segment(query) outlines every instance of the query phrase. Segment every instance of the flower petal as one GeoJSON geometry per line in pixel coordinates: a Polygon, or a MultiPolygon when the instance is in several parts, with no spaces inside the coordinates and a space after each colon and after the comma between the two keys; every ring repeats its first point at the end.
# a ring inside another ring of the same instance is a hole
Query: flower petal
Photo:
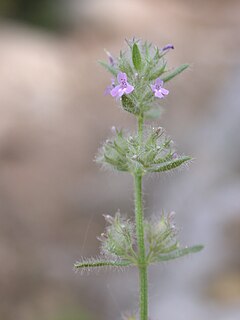
{"type": "Polygon", "coordinates": [[[155,84],[161,86],[163,85],[163,80],[162,80],[159,78],[158,78],[155,80],[155,84]]]}
{"type": "Polygon", "coordinates": [[[156,86],[152,84],[150,85],[153,92],[155,92],[156,88],[156,86]]]}
{"type": "Polygon", "coordinates": [[[135,88],[131,85],[129,83],[125,89],[125,93],[127,94],[130,94],[134,89],[135,88]]]}
{"type": "Polygon", "coordinates": [[[165,51],[170,49],[174,49],[174,46],[172,44],[169,44],[165,45],[162,49],[162,51],[165,51]]]}
{"type": "Polygon", "coordinates": [[[104,92],[104,95],[109,95],[111,92],[113,88],[112,86],[107,86],[104,92]]]}
{"type": "Polygon", "coordinates": [[[118,93],[121,88],[121,87],[122,86],[118,85],[112,89],[110,93],[112,97],[114,97],[118,96],[118,93]]]}
{"type": "Polygon", "coordinates": [[[155,91],[155,97],[160,98],[160,99],[165,97],[164,96],[160,91],[155,91]]]}
{"type": "Polygon", "coordinates": [[[161,90],[160,90],[163,95],[168,95],[169,94],[169,90],[165,89],[166,88],[161,88],[161,90]]]}
{"type": "Polygon", "coordinates": [[[127,81],[127,77],[126,73],[120,72],[119,72],[117,76],[117,79],[120,84],[122,81],[127,81]]]}
{"type": "Polygon", "coordinates": [[[126,89],[124,87],[124,89],[120,87],[120,89],[118,91],[118,97],[120,97],[124,94],[126,89]]]}

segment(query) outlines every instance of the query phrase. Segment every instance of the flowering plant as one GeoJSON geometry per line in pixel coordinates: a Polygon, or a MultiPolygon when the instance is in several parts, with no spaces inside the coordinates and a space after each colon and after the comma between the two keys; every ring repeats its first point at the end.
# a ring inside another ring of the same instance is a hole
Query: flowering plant
{"type": "Polygon", "coordinates": [[[109,94],[116,99],[124,110],[134,115],[137,120],[137,132],[130,134],[113,127],[113,137],[107,140],[99,152],[96,160],[107,168],[130,173],[134,180],[135,210],[135,220],[124,217],[118,212],[112,216],[108,215],[104,216],[108,225],[105,231],[99,238],[101,245],[101,257],[94,259],[82,259],[74,264],[76,269],[89,270],[96,268],[110,266],[118,268],[130,266],[137,267],[139,271],[139,315],[135,315],[141,320],[148,320],[148,265],[177,258],[187,254],[200,251],[204,246],[181,247],[177,239],[177,230],[173,222],[174,212],[167,214],[162,213],[156,221],[149,221],[144,218],[142,202],[142,184],[143,176],[150,173],[162,173],[179,167],[191,161],[191,157],[177,154],[173,142],[161,127],[155,128],[144,124],[145,119],[157,119],[160,115],[160,109],[159,102],[169,94],[169,90],[165,88],[168,82],[187,68],[187,63],[172,70],[168,70],[165,55],[174,47],[170,44],[160,49],[147,42],[143,43],[134,39],[131,41],[127,41],[128,49],[120,53],[120,57],[116,60],[108,51],[109,62],[99,62],[113,76],[111,85],[106,89],[105,94],[109,94]]]}

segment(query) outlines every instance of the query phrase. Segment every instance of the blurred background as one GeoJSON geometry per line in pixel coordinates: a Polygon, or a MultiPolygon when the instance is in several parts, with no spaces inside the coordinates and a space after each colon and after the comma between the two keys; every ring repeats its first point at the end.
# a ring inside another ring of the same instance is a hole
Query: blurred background
{"type": "Polygon", "coordinates": [[[133,215],[132,180],[126,175],[100,171],[93,159],[101,143],[110,135],[111,126],[134,128],[134,119],[120,110],[113,99],[102,95],[111,77],[96,62],[105,59],[104,47],[116,56],[124,45],[125,38],[137,37],[151,41],[160,47],[172,42],[176,49],[168,54],[169,65],[174,66],[187,62],[191,65],[190,69],[169,84],[170,96],[163,102],[166,113],[156,125],[163,126],[177,143],[178,152],[191,155],[196,159],[189,169],[155,178],[145,179],[144,184],[146,216],[160,213],[162,209],[177,212],[177,221],[181,230],[180,237],[183,245],[202,243],[206,246],[202,253],[150,268],[150,320],[168,319],[172,320],[205,319],[240,320],[240,143],[239,134],[240,112],[240,36],[240,4],[239,0],[217,1],[98,0],[0,0],[0,261],[0,320],[107,320],[120,319],[123,312],[137,311],[137,270],[128,269],[124,272],[103,272],[82,276],[73,272],[73,263],[82,256],[94,256],[99,253],[97,237],[104,229],[103,213],[114,214],[119,207],[122,212],[133,215]]]}

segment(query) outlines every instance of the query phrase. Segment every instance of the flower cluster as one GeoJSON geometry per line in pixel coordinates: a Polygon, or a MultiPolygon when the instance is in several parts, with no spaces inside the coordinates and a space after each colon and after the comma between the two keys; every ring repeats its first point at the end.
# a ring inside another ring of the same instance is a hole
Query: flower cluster
{"type": "Polygon", "coordinates": [[[136,243],[135,228],[133,223],[129,219],[125,219],[118,210],[114,217],[110,215],[104,215],[105,219],[108,224],[105,232],[101,234],[98,238],[101,242],[102,246],[101,247],[102,254],[111,259],[119,259],[133,263],[136,263],[137,259],[137,255],[135,252],[136,243]]]}
{"type": "MultiPolygon", "coordinates": [[[[127,77],[126,73],[120,72],[119,72],[117,76],[117,79],[119,84],[117,85],[116,86],[114,80],[112,80],[111,88],[109,85],[106,89],[107,91],[110,90],[109,93],[114,97],[120,98],[121,97],[125,94],[129,94],[134,90],[134,86],[130,85],[127,81],[127,77]]],[[[169,92],[167,89],[163,88],[163,82],[164,81],[159,78],[155,79],[155,83],[150,85],[155,97],[160,98],[160,99],[165,97],[169,92]]]]}
{"type": "MultiPolygon", "coordinates": [[[[188,67],[188,65],[184,64],[174,69],[168,69],[165,57],[169,50],[174,48],[172,44],[167,45],[161,49],[154,47],[146,42],[144,44],[134,40],[131,42],[127,42],[130,49],[130,56],[128,51],[120,53],[120,58],[113,58],[111,54],[107,52],[109,59],[109,63],[103,62],[99,62],[113,75],[111,85],[106,88],[105,93],[110,95],[120,101],[123,109],[136,115],[142,114],[147,117],[149,110],[159,108],[158,100],[162,99],[168,95],[169,91],[164,87],[165,83],[169,81],[188,67]]],[[[157,117],[160,113],[155,113],[157,117]]]]}
{"type": "Polygon", "coordinates": [[[126,171],[133,174],[138,173],[144,174],[148,172],[150,173],[167,171],[176,168],[190,160],[192,158],[185,156],[179,156],[176,152],[171,139],[165,135],[164,130],[160,128],[150,130],[142,143],[141,144],[139,135],[124,135],[124,131],[115,129],[115,134],[113,138],[105,143],[99,153],[97,161],[119,171],[126,171]]]}
{"type": "Polygon", "coordinates": [[[147,263],[149,264],[178,258],[187,254],[197,252],[201,250],[202,246],[200,245],[192,247],[180,247],[178,240],[176,238],[178,231],[176,227],[174,222],[174,218],[175,212],[171,212],[166,215],[162,214],[159,219],[158,217],[155,221],[145,221],[144,226],[147,250],[147,263]]]}
{"type": "Polygon", "coordinates": [[[157,221],[151,222],[145,221],[145,234],[148,253],[147,256],[149,262],[153,262],[157,261],[161,259],[164,260],[169,253],[175,251],[179,248],[179,244],[176,238],[177,230],[174,223],[173,218],[175,213],[171,211],[171,213],[165,216],[164,213],[160,218],[155,220],[157,221]]]}
{"type": "MultiPolygon", "coordinates": [[[[136,241],[136,227],[131,220],[123,217],[119,211],[113,216],[109,215],[104,215],[105,219],[108,224],[104,233],[102,233],[98,239],[101,243],[101,256],[97,258],[83,259],[75,263],[75,268],[78,269],[90,270],[90,268],[95,268],[111,266],[112,267],[118,267],[137,266],[139,263],[139,254],[136,241]]],[[[146,264],[148,265],[159,262],[175,259],[188,254],[200,251],[203,247],[201,245],[190,247],[180,247],[179,243],[176,238],[177,234],[178,233],[174,223],[174,211],[166,215],[164,214],[161,215],[153,221],[144,220],[144,230],[146,245],[146,264]]]]}

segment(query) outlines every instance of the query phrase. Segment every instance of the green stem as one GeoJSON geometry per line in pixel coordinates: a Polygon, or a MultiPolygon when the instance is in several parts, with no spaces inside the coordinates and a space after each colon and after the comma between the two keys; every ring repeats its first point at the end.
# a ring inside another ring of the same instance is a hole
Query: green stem
{"type": "Polygon", "coordinates": [[[138,133],[140,137],[140,138],[142,144],[143,132],[143,123],[144,119],[142,114],[141,113],[138,117],[138,133]]]}
{"type": "MultiPolygon", "coordinates": [[[[139,258],[138,263],[139,272],[140,290],[139,300],[140,308],[140,320],[148,320],[148,288],[147,269],[145,249],[144,236],[143,214],[142,199],[142,174],[137,174],[137,172],[134,176],[135,201],[135,214],[136,228],[139,258]]],[[[139,116],[138,121],[138,132],[140,137],[140,141],[142,142],[143,136],[143,116],[139,116]]]]}

